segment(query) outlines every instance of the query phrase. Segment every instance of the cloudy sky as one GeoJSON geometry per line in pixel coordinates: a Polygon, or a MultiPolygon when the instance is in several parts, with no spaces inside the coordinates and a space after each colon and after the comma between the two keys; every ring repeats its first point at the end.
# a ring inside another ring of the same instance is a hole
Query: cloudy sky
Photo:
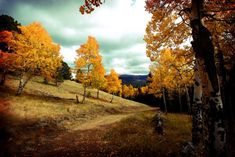
{"type": "Polygon", "coordinates": [[[79,11],[79,7],[84,0],[0,0],[0,14],[6,14],[11,16],[23,25],[26,25],[35,21],[42,23],[52,37],[55,42],[61,44],[61,53],[64,57],[64,60],[70,64],[74,62],[76,55],[75,49],[78,49],[81,44],[85,43],[89,35],[95,37],[99,43],[100,47],[100,52],[103,57],[103,61],[106,71],[110,71],[112,67],[120,74],[148,74],[149,60],[145,54],[145,43],[143,40],[146,24],[150,20],[150,16],[144,9],[144,0],[106,0],[106,3],[96,10],[90,15],[81,15],[79,11]]]}

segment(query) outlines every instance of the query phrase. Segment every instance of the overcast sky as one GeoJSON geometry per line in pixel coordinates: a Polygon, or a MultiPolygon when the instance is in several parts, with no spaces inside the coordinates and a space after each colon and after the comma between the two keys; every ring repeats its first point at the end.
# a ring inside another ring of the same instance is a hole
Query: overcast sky
{"type": "Polygon", "coordinates": [[[81,44],[85,43],[89,35],[96,38],[100,46],[100,52],[103,57],[103,62],[107,73],[112,67],[120,74],[148,74],[149,60],[145,54],[145,43],[143,40],[146,24],[150,19],[150,15],[145,11],[144,4],[145,0],[106,0],[105,4],[98,8],[90,15],[81,15],[79,11],[79,7],[83,0],[0,0],[0,13],[10,15],[23,25],[26,25],[36,21],[41,23],[45,27],[52,37],[55,42],[61,44],[61,53],[64,57],[64,60],[70,64],[74,62],[76,55],[75,49],[78,49],[81,44]]]}

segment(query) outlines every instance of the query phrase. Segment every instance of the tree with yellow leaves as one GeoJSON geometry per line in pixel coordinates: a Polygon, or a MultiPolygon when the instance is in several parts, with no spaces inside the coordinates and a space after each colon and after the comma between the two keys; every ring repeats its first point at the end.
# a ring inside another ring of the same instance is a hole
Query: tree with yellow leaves
{"type": "Polygon", "coordinates": [[[119,76],[117,72],[113,69],[111,69],[110,74],[106,77],[107,81],[107,88],[108,92],[112,94],[112,98],[110,102],[111,103],[112,103],[114,96],[114,94],[119,92],[121,90],[121,86],[122,82],[119,78],[119,76]]]}
{"type": "Polygon", "coordinates": [[[83,100],[81,101],[84,102],[85,100],[87,87],[93,86],[92,85],[92,78],[93,80],[92,74],[97,67],[100,62],[101,62],[101,58],[99,54],[99,47],[98,43],[94,37],[88,36],[88,39],[86,43],[81,45],[79,49],[76,50],[78,58],[77,58],[75,62],[77,69],[77,73],[76,77],[79,82],[81,82],[84,88],[83,100]]]}
{"type": "Polygon", "coordinates": [[[40,23],[33,23],[26,26],[20,26],[21,34],[13,33],[13,38],[9,45],[12,49],[14,53],[11,57],[12,64],[10,68],[15,71],[19,74],[19,78],[20,80],[18,89],[16,94],[19,95],[21,94],[24,88],[27,83],[33,76],[37,75],[41,75],[47,78],[51,78],[55,75],[57,68],[61,66],[61,59],[59,52],[60,46],[54,43],[48,33],[43,27],[40,23]]]}
{"type": "Polygon", "coordinates": [[[94,65],[94,68],[92,72],[92,87],[96,88],[97,90],[97,98],[99,98],[99,93],[100,89],[104,89],[106,87],[106,83],[107,81],[105,77],[105,70],[102,64],[102,58],[103,57],[99,56],[98,55],[97,60],[94,65]]]}
{"type": "Polygon", "coordinates": [[[138,89],[133,87],[132,85],[123,85],[122,88],[122,96],[125,98],[132,98],[137,95],[138,95],[138,89]]]}
{"type": "Polygon", "coordinates": [[[183,53],[184,53],[184,50],[178,49],[173,50],[167,49],[160,51],[161,55],[158,58],[157,62],[155,62],[155,66],[152,66],[151,70],[152,74],[152,78],[150,78],[151,84],[150,82],[149,88],[150,86],[149,92],[156,95],[157,96],[161,96],[163,97],[163,101],[165,108],[165,112],[167,112],[166,95],[165,97],[166,91],[166,90],[171,91],[180,89],[185,87],[185,85],[191,85],[193,80],[192,78],[193,76],[193,66],[192,64],[188,64],[188,60],[187,60],[181,55],[178,54],[183,53]]]}
{"type": "Polygon", "coordinates": [[[191,50],[189,45],[185,44],[186,42],[190,41],[190,27],[185,24],[184,21],[180,20],[180,16],[174,12],[169,12],[167,9],[159,8],[152,13],[152,17],[151,21],[147,25],[146,30],[146,34],[144,38],[146,42],[146,54],[150,59],[153,65],[151,71],[155,75],[152,79],[152,83],[151,85],[153,89],[149,89],[151,93],[155,93],[155,95],[162,96],[165,108],[166,110],[166,95],[165,97],[166,90],[168,91],[177,90],[179,95],[179,104],[181,104],[181,90],[183,89],[188,90],[184,87],[192,83],[193,67],[193,54],[191,50]],[[155,89],[159,89],[158,93],[155,89]]]}
{"type": "Polygon", "coordinates": [[[146,86],[140,87],[140,92],[138,93],[144,95],[148,94],[149,90],[149,86],[148,85],[146,86]]]}
{"type": "Polygon", "coordinates": [[[128,98],[130,95],[129,94],[129,90],[128,86],[124,84],[122,87],[122,95],[124,98],[128,98]]]}

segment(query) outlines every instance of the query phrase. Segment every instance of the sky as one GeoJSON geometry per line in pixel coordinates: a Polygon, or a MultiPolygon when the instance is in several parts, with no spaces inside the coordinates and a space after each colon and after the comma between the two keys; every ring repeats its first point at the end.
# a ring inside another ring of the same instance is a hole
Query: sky
{"type": "Polygon", "coordinates": [[[119,74],[148,74],[150,61],[146,56],[144,37],[146,25],[151,18],[150,14],[147,13],[144,8],[145,2],[144,0],[106,0],[104,4],[95,10],[92,14],[86,15],[80,15],[79,8],[83,1],[84,0],[0,0],[0,14],[6,14],[11,16],[23,25],[27,25],[33,22],[40,22],[46,29],[52,37],[55,42],[61,45],[61,53],[65,61],[71,65],[74,63],[76,56],[76,51],[80,46],[82,44],[86,42],[88,36],[92,36],[96,38],[100,46],[100,52],[103,58],[103,63],[107,73],[111,68],[115,69],[119,74]]]}

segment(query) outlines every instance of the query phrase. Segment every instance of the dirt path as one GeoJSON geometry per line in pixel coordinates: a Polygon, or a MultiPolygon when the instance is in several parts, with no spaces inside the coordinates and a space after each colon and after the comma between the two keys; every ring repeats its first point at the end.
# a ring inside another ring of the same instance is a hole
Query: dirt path
{"type": "Polygon", "coordinates": [[[46,128],[31,128],[33,129],[25,128],[21,128],[24,130],[24,134],[17,136],[15,140],[10,141],[9,145],[11,149],[11,156],[22,157],[34,156],[32,157],[101,157],[112,156],[112,150],[116,150],[118,146],[112,145],[113,141],[105,141],[103,137],[112,129],[113,129],[115,125],[119,125],[119,122],[125,119],[142,113],[149,112],[157,112],[158,108],[150,108],[148,109],[144,108],[140,108],[136,110],[133,107],[133,110],[127,110],[124,112],[106,115],[100,115],[95,118],[91,119],[87,119],[87,121],[82,122],[74,122],[72,127],[70,129],[64,130],[57,129],[55,128],[51,130],[46,128]]]}
{"type": "MultiPolygon", "coordinates": [[[[124,113],[113,115],[101,116],[86,122],[72,129],[65,132],[62,132],[56,136],[41,137],[38,145],[34,151],[33,156],[37,156],[63,157],[101,157],[112,156],[112,150],[116,150],[118,146],[110,146],[113,141],[106,141],[102,138],[109,130],[113,128],[114,125],[118,125],[118,122],[134,115],[147,112],[154,112],[158,110],[157,108],[153,108],[147,110],[131,111],[124,113]]],[[[30,154],[33,152],[29,153],[30,154]]]]}
{"type": "Polygon", "coordinates": [[[95,129],[100,127],[109,125],[119,122],[124,119],[134,115],[142,112],[156,111],[159,109],[157,108],[153,108],[146,110],[147,109],[143,110],[135,111],[134,113],[134,111],[118,114],[113,115],[101,116],[86,122],[81,125],[74,128],[73,130],[84,130],[95,129]]]}

